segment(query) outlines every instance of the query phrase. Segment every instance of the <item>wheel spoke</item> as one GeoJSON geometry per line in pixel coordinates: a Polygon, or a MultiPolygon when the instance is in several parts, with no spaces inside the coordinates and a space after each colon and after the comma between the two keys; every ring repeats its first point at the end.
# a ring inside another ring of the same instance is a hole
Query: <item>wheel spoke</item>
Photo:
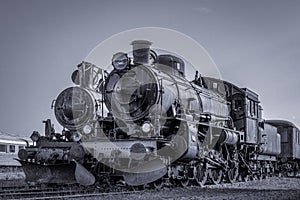
{"type": "Polygon", "coordinates": [[[232,168],[228,169],[227,174],[227,178],[228,182],[232,183],[236,182],[237,179],[239,174],[238,172],[238,168],[239,167],[235,166],[232,168]]]}
{"type": "Polygon", "coordinates": [[[199,186],[203,187],[205,184],[207,180],[208,176],[208,170],[206,166],[204,164],[200,163],[196,166],[194,177],[195,181],[199,186]]]}
{"type": "Polygon", "coordinates": [[[220,169],[211,169],[210,173],[208,174],[210,174],[210,178],[215,185],[216,183],[216,185],[221,183],[223,176],[223,171],[220,169]]]}

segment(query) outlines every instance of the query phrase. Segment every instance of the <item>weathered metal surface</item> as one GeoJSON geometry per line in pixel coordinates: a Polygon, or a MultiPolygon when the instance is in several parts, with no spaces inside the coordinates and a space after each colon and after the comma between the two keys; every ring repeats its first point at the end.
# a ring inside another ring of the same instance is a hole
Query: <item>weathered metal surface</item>
{"type": "Polygon", "coordinates": [[[26,182],[34,184],[43,183],[76,183],[75,174],[75,163],[66,164],[62,164],[44,165],[25,161],[19,160],[18,160],[21,164],[26,177],[25,180],[26,182]]]}

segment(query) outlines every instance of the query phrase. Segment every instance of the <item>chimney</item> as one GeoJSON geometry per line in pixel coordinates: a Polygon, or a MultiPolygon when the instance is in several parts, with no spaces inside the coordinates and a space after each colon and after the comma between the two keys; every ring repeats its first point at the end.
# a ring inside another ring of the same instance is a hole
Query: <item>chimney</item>
{"type": "Polygon", "coordinates": [[[131,45],[133,45],[133,52],[134,64],[149,64],[150,52],[150,47],[152,43],[146,40],[136,40],[132,42],[131,45]]]}

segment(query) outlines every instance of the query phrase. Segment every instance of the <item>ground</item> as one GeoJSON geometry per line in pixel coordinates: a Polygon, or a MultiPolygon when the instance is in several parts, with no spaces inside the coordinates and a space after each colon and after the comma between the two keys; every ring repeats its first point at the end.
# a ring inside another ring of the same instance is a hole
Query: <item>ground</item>
{"type": "MultiPolygon", "coordinates": [[[[217,186],[213,185],[209,185],[202,188],[198,187],[180,188],[174,188],[166,187],[157,192],[157,190],[145,191],[139,193],[114,195],[102,196],[101,199],[115,199],[124,200],[139,199],[143,200],[150,199],[152,200],[157,199],[173,199],[184,200],[207,199],[212,200],[235,199],[241,199],[245,200],[250,199],[252,200],[257,199],[265,200],[270,199],[300,199],[300,178],[292,178],[274,177],[265,180],[257,181],[246,182],[242,182],[231,184],[222,184],[217,186]]],[[[88,198],[83,198],[89,200],[99,199],[99,197],[92,197],[88,198]]]]}

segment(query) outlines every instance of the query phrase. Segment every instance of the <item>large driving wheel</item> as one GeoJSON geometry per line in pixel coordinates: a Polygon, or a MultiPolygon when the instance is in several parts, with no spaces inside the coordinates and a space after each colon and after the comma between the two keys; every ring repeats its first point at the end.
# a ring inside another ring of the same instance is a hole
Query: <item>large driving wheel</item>
{"type": "Polygon", "coordinates": [[[208,170],[205,164],[201,163],[199,163],[195,166],[194,173],[194,177],[195,181],[199,186],[203,187],[207,181],[208,177],[208,170]]]}
{"type": "Polygon", "coordinates": [[[229,169],[228,169],[226,173],[227,175],[227,179],[229,183],[233,183],[236,182],[237,179],[239,174],[238,165],[237,163],[232,163],[232,164],[229,169]]]}
{"type": "Polygon", "coordinates": [[[222,169],[211,169],[209,174],[210,176],[210,178],[215,185],[220,184],[223,178],[223,173],[222,169]]]}

